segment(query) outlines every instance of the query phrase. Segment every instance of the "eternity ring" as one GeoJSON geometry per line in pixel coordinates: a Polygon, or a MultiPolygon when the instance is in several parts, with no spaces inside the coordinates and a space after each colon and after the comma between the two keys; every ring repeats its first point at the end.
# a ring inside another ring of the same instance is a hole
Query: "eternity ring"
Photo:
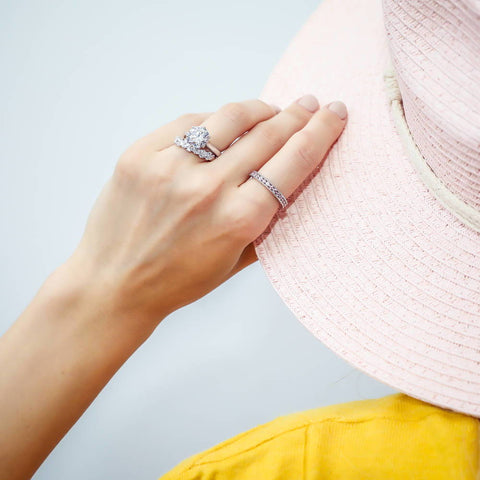
{"type": "Polygon", "coordinates": [[[280,203],[283,209],[288,203],[288,202],[284,195],[265,177],[257,171],[253,170],[249,175],[251,177],[256,179],[270,191],[277,199],[280,203]]]}
{"type": "Polygon", "coordinates": [[[185,149],[208,161],[210,161],[217,157],[221,154],[220,150],[210,143],[209,144],[210,135],[205,126],[192,126],[184,135],[184,137],[175,137],[175,143],[176,145],[185,149]]]}

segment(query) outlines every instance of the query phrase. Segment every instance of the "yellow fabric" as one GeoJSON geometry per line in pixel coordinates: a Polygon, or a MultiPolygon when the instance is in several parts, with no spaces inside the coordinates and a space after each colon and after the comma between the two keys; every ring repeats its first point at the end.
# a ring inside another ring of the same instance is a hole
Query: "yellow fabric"
{"type": "Polygon", "coordinates": [[[431,405],[401,393],[376,398],[337,404],[282,416],[233,437],[201,453],[196,454],[183,461],[163,476],[159,480],[367,480],[477,480],[479,468],[479,429],[480,419],[431,405]]]}

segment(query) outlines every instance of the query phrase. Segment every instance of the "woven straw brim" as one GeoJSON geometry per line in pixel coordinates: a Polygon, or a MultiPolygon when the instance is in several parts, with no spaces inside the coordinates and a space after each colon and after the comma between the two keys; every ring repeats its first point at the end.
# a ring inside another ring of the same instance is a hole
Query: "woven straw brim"
{"type": "Polygon", "coordinates": [[[284,107],[304,93],[314,93],[322,104],[337,99],[344,100],[350,113],[347,126],[321,166],[314,171],[289,199],[290,204],[285,211],[279,210],[269,227],[255,242],[256,253],[272,285],[289,308],[308,330],[339,356],[368,375],[416,398],[445,408],[480,417],[480,234],[467,227],[441,205],[420,179],[408,157],[392,118],[383,77],[386,68],[391,62],[383,21],[381,1],[372,0],[324,0],[289,45],[267,82],[260,98],[284,107]]]}

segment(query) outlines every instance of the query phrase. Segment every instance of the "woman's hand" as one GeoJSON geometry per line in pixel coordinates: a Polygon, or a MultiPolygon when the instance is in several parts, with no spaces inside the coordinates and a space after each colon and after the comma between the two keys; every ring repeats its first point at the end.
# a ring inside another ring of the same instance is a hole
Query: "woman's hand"
{"type": "MultiPolygon", "coordinates": [[[[275,108],[257,99],[226,104],[212,114],[186,114],[162,127],[133,144],[119,159],[112,177],[105,186],[92,210],[81,242],[67,263],[77,276],[82,276],[91,289],[99,289],[104,299],[108,298],[114,311],[137,322],[143,320],[155,324],[169,313],[200,298],[256,259],[252,241],[263,232],[280,206],[279,201],[262,185],[247,175],[253,170],[257,170],[269,179],[287,198],[319,163],[343,130],[345,123],[335,112],[326,108],[318,109],[318,101],[309,94],[277,114],[275,108]],[[210,163],[173,144],[174,136],[181,136],[193,125],[204,125],[211,134],[210,142],[224,152],[210,163]]],[[[336,102],[337,109],[345,106],[336,102]]]]}
{"type": "Polygon", "coordinates": [[[277,115],[274,108],[259,100],[227,104],[214,113],[185,115],[138,141],[123,155],[92,209],[82,239],[70,258],[50,275],[23,313],[0,339],[0,397],[0,477],[13,480],[29,478],[76,421],[118,369],[143,342],[168,313],[201,297],[256,258],[251,242],[265,230],[279,206],[278,200],[262,185],[247,175],[253,170],[260,170],[287,198],[319,163],[343,129],[345,122],[329,109],[317,110],[318,104],[311,96],[302,101],[309,109],[295,102],[277,115]],[[212,135],[211,143],[225,152],[209,163],[173,144],[174,137],[199,124],[205,125],[212,135]]]}

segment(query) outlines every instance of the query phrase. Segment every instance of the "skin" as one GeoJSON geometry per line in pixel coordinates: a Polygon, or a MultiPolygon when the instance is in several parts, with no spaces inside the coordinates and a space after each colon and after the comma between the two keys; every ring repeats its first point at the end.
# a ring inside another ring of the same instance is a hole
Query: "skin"
{"type": "Polygon", "coordinates": [[[288,198],[320,162],[341,133],[346,122],[325,106],[313,112],[294,102],[279,113],[271,106],[257,99],[225,104],[216,112],[183,115],[134,143],[120,158],[91,211],[82,238],[71,256],[48,277],[31,302],[0,340],[0,479],[29,479],[115,373],[167,315],[205,295],[236,273],[257,260],[252,243],[267,227],[280,206],[276,198],[256,180],[248,177],[249,172],[257,170],[269,179],[288,198]],[[175,136],[181,135],[193,125],[205,125],[212,134],[211,142],[225,152],[212,162],[206,162],[172,143],[175,136]]]}

